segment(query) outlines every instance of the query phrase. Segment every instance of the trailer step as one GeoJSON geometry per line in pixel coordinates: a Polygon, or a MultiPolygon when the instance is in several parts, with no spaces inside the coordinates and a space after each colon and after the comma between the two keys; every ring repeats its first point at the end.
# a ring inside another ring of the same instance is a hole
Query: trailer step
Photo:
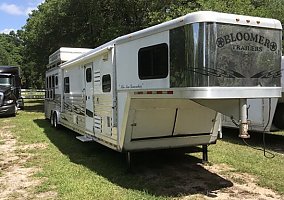
{"type": "Polygon", "coordinates": [[[75,138],[83,142],[90,142],[94,140],[90,137],[86,136],[78,136],[75,138]]]}

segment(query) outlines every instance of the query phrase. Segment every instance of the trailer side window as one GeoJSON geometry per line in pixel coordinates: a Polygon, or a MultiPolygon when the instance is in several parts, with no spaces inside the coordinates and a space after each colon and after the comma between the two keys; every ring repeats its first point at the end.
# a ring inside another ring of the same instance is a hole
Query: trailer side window
{"type": "Polygon", "coordinates": [[[166,43],[145,47],[140,49],[138,53],[138,71],[139,77],[141,80],[146,79],[153,79],[166,78],[168,75],[168,46],[166,43]]]}
{"type": "Polygon", "coordinates": [[[58,86],[58,76],[56,74],[55,79],[55,85],[58,86]]]}
{"type": "Polygon", "coordinates": [[[48,89],[48,77],[46,77],[46,89],[48,89]]]}
{"type": "Polygon", "coordinates": [[[102,80],[102,88],[103,92],[110,92],[111,90],[111,78],[110,74],[106,74],[108,75],[103,75],[102,80]]]}
{"type": "Polygon", "coordinates": [[[70,88],[69,77],[65,77],[64,80],[64,93],[70,93],[70,88]]]}
{"type": "Polygon", "coordinates": [[[53,74],[52,79],[52,88],[56,87],[55,86],[55,76],[53,74]]]}
{"type": "Polygon", "coordinates": [[[86,82],[91,82],[92,80],[92,72],[91,68],[87,68],[86,71],[86,82]]]}
{"type": "Polygon", "coordinates": [[[51,88],[52,87],[51,84],[51,76],[49,76],[49,86],[47,87],[51,88]]]}

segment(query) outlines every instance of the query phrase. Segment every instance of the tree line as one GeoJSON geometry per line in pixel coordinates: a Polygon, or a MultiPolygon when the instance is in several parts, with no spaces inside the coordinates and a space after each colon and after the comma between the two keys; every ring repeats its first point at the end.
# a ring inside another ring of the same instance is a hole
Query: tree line
{"type": "Polygon", "coordinates": [[[49,55],[61,47],[75,47],[94,48],[119,36],[139,30],[186,14],[192,12],[202,10],[207,10],[264,17],[274,18],[284,22],[284,0],[162,0],[79,0],[47,0],[37,7],[29,16],[25,25],[16,33],[12,31],[10,34],[0,34],[0,65],[9,65],[20,66],[22,73],[23,87],[44,88],[45,68],[47,64],[49,55]]]}

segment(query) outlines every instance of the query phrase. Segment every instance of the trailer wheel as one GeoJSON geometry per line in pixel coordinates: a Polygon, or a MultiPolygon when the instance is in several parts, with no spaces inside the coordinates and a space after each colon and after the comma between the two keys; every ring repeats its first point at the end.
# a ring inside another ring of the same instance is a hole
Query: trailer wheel
{"type": "Polygon", "coordinates": [[[53,114],[53,127],[57,129],[59,128],[57,115],[55,111],[53,114]]]}
{"type": "Polygon", "coordinates": [[[280,103],[282,104],[278,104],[276,109],[273,121],[273,123],[276,127],[280,129],[284,129],[284,104],[280,103]]]}
{"type": "Polygon", "coordinates": [[[51,113],[50,116],[50,123],[53,128],[53,121],[54,123],[53,118],[53,113],[51,113]]]}

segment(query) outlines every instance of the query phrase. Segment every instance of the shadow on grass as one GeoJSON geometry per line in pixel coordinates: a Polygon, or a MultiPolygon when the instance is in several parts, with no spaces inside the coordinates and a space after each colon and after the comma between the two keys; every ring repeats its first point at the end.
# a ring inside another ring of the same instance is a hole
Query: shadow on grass
{"type": "Polygon", "coordinates": [[[24,106],[24,111],[29,112],[44,112],[44,99],[24,99],[24,103],[25,107],[24,106]]]}
{"type": "MultiPolygon", "coordinates": [[[[270,151],[274,151],[279,153],[284,154],[284,135],[279,135],[272,132],[268,132],[270,133],[265,133],[265,143],[266,149],[270,151]]],[[[243,145],[247,145],[243,142],[243,140],[238,137],[239,134],[238,129],[224,128],[223,127],[222,133],[223,131],[223,136],[222,140],[227,141],[231,143],[243,145]]],[[[250,136],[250,138],[245,140],[250,146],[257,148],[263,148],[264,144],[263,139],[263,133],[261,132],[249,132],[250,136]]]]}
{"type": "Polygon", "coordinates": [[[193,156],[188,155],[183,152],[167,151],[155,151],[136,153],[134,155],[133,173],[127,173],[125,159],[125,155],[112,150],[95,142],[89,143],[83,143],[76,139],[77,134],[67,129],[55,130],[49,126],[48,121],[41,119],[37,119],[33,121],[45,130],[43,131],[49,139],[63,154],[67,155],[72,162],[82,165],[93,171],[97,174],[103,176],[113,183],[127,189],[146,191],[152,195],[170,197],[177,197],[181,195],[203,194],[213,197],[215,196],[214,191],[233,186],[233,183],[203,168],[201,164],[201,160],[193,156]]]}

